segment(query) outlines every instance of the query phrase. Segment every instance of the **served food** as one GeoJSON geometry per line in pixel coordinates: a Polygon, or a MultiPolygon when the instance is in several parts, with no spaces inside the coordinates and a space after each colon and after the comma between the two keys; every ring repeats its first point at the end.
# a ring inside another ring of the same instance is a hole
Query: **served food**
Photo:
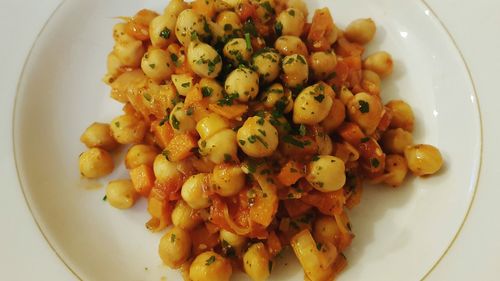
{"type": "Polygon", "coordinates": [[[409,171],[418,177],[437,173],[444,162],[437,147],[425,144],[414,144],[412,134],[415,120],[411,106],[401,100],[382,102],[382,80],[391,75],[394,65],[390,54],[384,51],[364,55],[365,46],[376,36],[376,23],[371,19],[357,19],[342,30],[336,25],[328,8],[315,10],[310,23],[306,4],[301,0],[196,0],[190,3],[179,0],[171,0],[161,14],[150,10],[141,10],[132,17],[125,17],[113,27],[114,47],[108,58],[104,82],[111,86],[111,97],[123,104],[123,114],[106,123],[94,123],[85,130],[80,140],[89,148],[79,156],[80,175],[87,178],[98,178],[110,174],[116,166],[110,153],[121,145],[129,145],[124,161],[131,178],[113,180],[107,185],[105,198],[114,208],[127,209],[143,196],[148,202],[147,210],[152,217],[145,225],[151,232],[166,231],[159,243],[159,255],[166,266],[182,269],[185,280],[229,280],[234,270],[243,270],[254,280],[265,280],[270,277],[274,258],[290,245],[302,266],[308,280],[332,280],[347,266],[347,260],[343,253],[354,239],[347,211],[360,203],[364,183],[381,183],[397,188],[403,183],[409,171]]]}

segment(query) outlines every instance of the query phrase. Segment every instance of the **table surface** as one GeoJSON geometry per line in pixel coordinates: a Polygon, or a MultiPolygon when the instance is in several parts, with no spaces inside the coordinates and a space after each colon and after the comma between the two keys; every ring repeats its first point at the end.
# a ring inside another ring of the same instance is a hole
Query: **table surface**
{"type": "MultiPolygon", "coordinates": [[[[427,280],[498,280],[500,275],[500,220],[496,217],[500,212],[500,206],[497,202],[500,193],[496,183],[500,181],[500,169],[497,160],[500,156],[500,146],[496,144],[500,138],[500,132],[495,125],[500,119],[498,107],[500,99],[495,75],[500,68],[500,38],[497,31],[500,26],[500,4],[489,0],[428,0],[427,2],[442,21],[457,43],[471,72],[479,98],[482,115],[483,128],[490,128],[484,130],[483,159],[478,191],[467,220],[460,234],[448,252],[427,280]]],[[[0,220],[0,279],[11,280],[75,280],[75,278],[60,261],[45,241],[31,216],[20,189],[15,168],[13,164],[12,133],[12,113],[17,84],[26,57],[38,33],[50,15],[61,0],[0,0],[0,24],[3,28],[4,37],[0,44],[0,137],[6,141],[7,145],[0,145],[0,184],[2,188],[0,220]]]]}

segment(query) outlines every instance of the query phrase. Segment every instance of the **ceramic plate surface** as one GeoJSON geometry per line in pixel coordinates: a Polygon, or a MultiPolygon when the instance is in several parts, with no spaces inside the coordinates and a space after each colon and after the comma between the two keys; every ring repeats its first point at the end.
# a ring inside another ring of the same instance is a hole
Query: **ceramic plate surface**
{"type": "MultiPolygon", "coordinates": [[[[138,9],[147,8],[162,11],[166,1],[98,0],[68,0],[60,6],[40,35],[28,60],[22,77],[15,107],[14,136],[16,163],[24,194],[36,220],[50,244],[75,275],[84,280],[158,280],[164,276],[169,280],[181,280],[180,275],[162,265],[157,253],[157,247],[161,234],[151,234],[143,227],[148,218],[144,199],[128,211],[117,211],[101,200],[105,190],[96,188],[97,183],[81,180],[78,169],[78,156],[85,148],[79,141],[80,134],[93,121],[107,122],[120,113],[121,105],[109,98],[109,88],[99,81],[105,72],[106,57],[113,45],[111,31],[117,16],[134,14],[138,9]]],[[[355,18],[372,17],[378,25],[376,38],[367,49],[366,54],[382,49],[390,52],[395,60],[395,73],[383,82],[383,100],[403,99],[413,106],[416,118],[415,142],[433,144],[441,149],[446,163],[444,169],[434,177],[410,179],[399,189],[375,186],[366,186],[361,205],[350,213],[356,238],[347,254],[349,266],[338,280],[419,280],[427,274],[447,249],[462,224],[474,193],[481,155],[481,138],[479,114],[472,85],[463,62],[454,44],[432,13],[419,1],[380,0],[340,0],[336,1],[308,1],[311,13],[316,8],[328,5],[339,27],[344,27],[355,18]]],[[[290,256],[277,261],[272,280],[303,280],[303,273],[296,260],[290,256]]],[[[106,180],[127,177],[126,170],[121,166],[106,180]]],[[[242,274],[237,274],[234,280],[246,280],[242,274]]],[[[121,163],[123,159],[117,156],[116,163],[121,163]]]]}

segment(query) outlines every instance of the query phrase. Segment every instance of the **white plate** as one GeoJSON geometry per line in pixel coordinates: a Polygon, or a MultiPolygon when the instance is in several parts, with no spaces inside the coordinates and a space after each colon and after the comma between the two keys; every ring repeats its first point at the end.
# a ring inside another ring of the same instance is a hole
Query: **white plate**
{"type": "MultiPolygon", "coordinates": [[[[108,90],[99,80],[105,70],[105,56],[112,46],[111,29],[115,16],[132,14],[140,8],[163,9],[161,1],[66,1],[54,15],[40,36],[26,65],[17,99],[14,126],[14,137],[17,165],[24,192],[35,217],[43,232],[62,259],[83,280],[129,280],[156,279],[166,275],[170,281],[175,274],[162,266],[156,252],[159,235],[150,234],[142,227],[147,219],[144,201],[125,213],[115,210],[101,201],[103,191],[87,191],[78,174],[77,157],[84,148],[78,141],[79,134],[93,120],[107,121],[119,113],[120,106],[108,97],[108,90]]],[[[417,119],[415,141],[435,144],[442,149],[447,164],[443,172],[433,178],[409,180],[405,186],[396,190],[385,188],[367,188],[362,205],[352,213],[354,231],[358,236],[347,254],[351,265],[341,276],[340,280],[417,280],[425,276],[448,247],[462,224],[473,195],[480,161],[480,131],[479,116],[469,76],[454,45],[437,21],[421,2],[388,0],[373,3],[367,0],[343,1],[328,4],[340,26],[358,17],[373,17],[379,26],[378,37],[368,50],[385,49],[393,54],[396,62],[396,70],[393,76],[384,83],[383,94],[386,99],[400,97],[413,104],[417,119]],[[455,125],[460,118],[460,126],[455,125]]],[[[301,270],[293,264],[282,264],[275,279],[293,276],[293,280],[303,280],[301,270]]],[[[122,168],[113,174],[111,178],[122,177],[126,174],[122,168]]],[[[310,9],[326,4],[314,1],[310,9]]]]}

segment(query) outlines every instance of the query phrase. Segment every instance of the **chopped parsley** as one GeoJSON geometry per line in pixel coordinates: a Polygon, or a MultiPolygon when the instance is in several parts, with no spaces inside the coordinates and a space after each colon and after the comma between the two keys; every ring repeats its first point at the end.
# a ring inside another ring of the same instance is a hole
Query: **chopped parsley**
{"type": "Polygon", "coordinates": [[[303,148],[306,146],[311,144],[311,142],[309,140],[303,141],[297,139],[290,135],[285,135],[282,140],[284,141],[282,142],[288,143],[292,145],[297,146],[301,148],[303,148]]]}
{"type": "Polygon", "coordinates": [[[251,18],[244,23],[243,28],[244,33],[251,33],[249,34],[255,37],[259,36],[258,35],[258,32],[256,27],[251,18]]]}
{"type": "Polygon", "coordinates": [[[372,167],[377,168],[379,167],[380,163],[378,159],[374,158],[373,157],[370,161],[372,167]]]}
{"type": "Polygon", "coordinates": [[[102,199],[102,201],[106,201],[107,199],[107,195],[105,195],[102,199]]]}
{"type": "Polygon", "coordinates": [[[213,73],[215,71],[215,67],[217,64],[217,63],[221,62],[221,58],[220,55],[218,55],[212,60],[208,61],[208,73],[209,75],[213,73]]]}
{"type": "Polygon", "coordinates": [[[143,95],[144,99],[145,99],[149,102],[151,102],[152,98],[150,94],[148,93],[144,93],[143,95]]]}
{"type": "Polygon", "coordinates": [[[161,37],[165,39],[168,39],[170,35],[171,31],[166,27],[160,32],[159,36],[160,34],[160,38],[161,37]]]}
{"type": "Polygon", "coordinates": [[[172,114],[171,116],[172,126],[173,128],[178,130],[180,126],[180,122],[176,117],[176,116],[172,114]]]}
{"type": "Polygon", "coordinates": [[[190,87],[191,83],[189,82],[184,82],[186,83],[182,83],[181,85],[183,88],[187,88],[190,87]]]}
{"type": "Polygon", "coordinates": [[[360,139],[361,143],[363,143],[368,142],[370,138],[369,137],[365,137],[360,139]]]}
{"type": "Polygon", "coordinates": [[[161,154],[168,160],[169,160],[169,151],[167,150],[163,150],[161,154]]]}
{"type": "Polygon", "coordinates": [[[324,100],[325,96],[324,94],[321,94],[314,97],[314,99],[320,103],[324,100]]]}
{"type": "Polygon", "coordinates": [[[240,96],[239,95],[238,93],[233,93],[231,94],[225,94],[222,99],[218,100],[217,103],[218,105],[222,106],[227,105],[229,106],[233,104],[234,99],[236,99],[240,96]]]}
{"type": "Polygon", "coordinates": [[[205,86],[201,88],[201,92],[203,97],[210,97],[212,95],[213,91],[213,89],[209,87],[205,86]]]}
{"type": "Polygon", "coordinates": [[[233,28],[231,24],[227,23],[224,25],[224,31],[229,32],[227,31],[232,31],[233,28]]]}
{"type": "Polygon", "coordinates": [[[307,129],[305,125],[303,124],[301,124],[299,128],[299,133],[301,136],[305,136],[307,133],[307,129]]]}
{"type": "Polygon", "coordinates": [[[232,156],[229,154],[225,153],[224,156],[224,162],[227,163],[232,161],[232,156]]]}
{"type": "Polygon", "coordinates": [[[149,64],[149,67],[152,69],[154,69],[156,65],[154,64],[149,64]]]}
{"type": "Polygon", "coordinates": [[[171,243],[174,243],[176,240],[176,235],[175,234],[171,234],[170,239],[171,243]]]}
{"type": "Polygon", "coordinates": [[[306,62],[303,56],[301,55],[297,55],[297,60],[303,64],[306,64],[306,62]]]}
{"type": "Polygon", "coordinates": [[[288,14],[293,17],[295,16],[295,10],[291,9],[288,11],[288,14]]]}
{"type": "Polygon", "coordinates": [[[316,155],[312,157],[312,161],[316,161],[319,160],[319,155],[316,155]]]}
{"type": "Polygon", "coordinates": [[[240,145],[244,146],[246,143],[246,141],[244,140],[239,140],[240,145]]]}
{"type": "Polygon", "coordinates": [[[216,257],[215,256],[211,256],[206,260],[205,265],[208,266],[215,262],[216,261],[216,257]]]}
{"type": "Polygon", "coordinates": [[[250,33],[245,33],[246,49],[251,52],[252,50],[251,40],[250,33]]]}
{"type": "Polygon", "coordinates": [[[268,1],[264,2],[259,5],[264,8],[268,13],[273,14],[274,14],[274,10],[268,1]]]}
{"type": "Polygon", "coordinates": [[[322,243],[318,242],[316,242],[316,246],[317,250],[321,250],[322,246],[322,243]]]}
{"type": "Polygon", "coordinates": [[[188,107],[186,111],[186,115],[191,116],[194,112],[194,108],[192,107],[188,107]]]}
{"type": "Polygon", "coordinates": [[[120,126],[120,121],[119,123],[118,121],[114,123],[117,128],[121,127],[120,126]]]}
{"type": "Polygon", "coordinates": [[[264,130],[258,129],[259,133],[263,135],[264,136],[266,136],[266,132],[264,130]]]}
{"type": "Polygon", "coordinates": [[[277,36],[281,36],[282,34],[283,28],[283,24],[280,22],[276,22],[275,26],[274,27],[275,32],[277,36]]]}
{"type": "Polygon", "coordinates": [[[173,53],[170,55],[170,56],[175,65],[178,67],[180,66],[180,62],[177,60],[179,59],[177,55],[173,53]]]}
{"type": "Polygon", "coordinates": [[[370,109],[369,108],[369,103],[363,100],[359,100],[359,109],[361,113],[368,113],[370,109]]]}

